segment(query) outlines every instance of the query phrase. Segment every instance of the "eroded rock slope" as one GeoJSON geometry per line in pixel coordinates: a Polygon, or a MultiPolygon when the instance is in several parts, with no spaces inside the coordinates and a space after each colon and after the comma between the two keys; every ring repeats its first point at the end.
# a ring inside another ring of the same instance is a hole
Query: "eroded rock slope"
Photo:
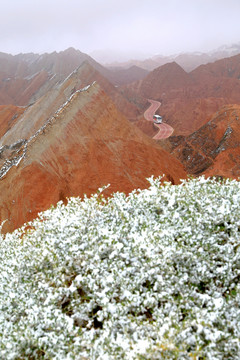
{"type": "Polygon", "coordinates": [[[221,108],[208,123],[204,125],[198,130],[192,134],[186,137],[180,136],[173,136],[166,140],[162,145],[183,163],[188,173],[195,175],[205,174],[207,176],[214,176],[218,175],[223,177],[238,178],[240,175],[240,105],[228,105],[221,108]]]}
{"type": "Polygon", "coordinates": [[[165,174],[167,179],[175,183],[186,176],[183,166],[175,159],[137,129],[118,111],[113,103],[98,85],[95,83],[81,91],[76,91],[45,123],[39,122],[38,130],[34,132],[35,128],[34,124],[26,130],[22,129],[22,138],[8,143],[2,145],[3,152],[10,151],[7,147],[15,145],[15,153],[11,152],[10,163],[4,163],[0,185],[1,198],[0,213],[1,221],[6,220],[3,231],[9,231],[36,217],[39,212],[67,197],[89,195],[94,192],[100,187],[109,183],[112,185],[107,189],[106,195],[118,190],[127,193],[136,188],[146,187],[147,183],[145,178],[149,176],[165,174]]]}

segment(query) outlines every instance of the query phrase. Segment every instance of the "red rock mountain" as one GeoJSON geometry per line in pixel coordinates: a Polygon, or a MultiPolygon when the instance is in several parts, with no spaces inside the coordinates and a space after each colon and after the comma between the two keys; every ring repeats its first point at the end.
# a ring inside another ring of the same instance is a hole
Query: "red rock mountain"
{"type": "Polygon", "coordinates": [[[180,88],[185,88],[193,83],[191,78],[179,65],[174,62],[172,62],[157,68],[151,72],[143,79],[129,85],[123,88],[128,97],[136,95],[136,99],[140,107],[146,104],[146,99],[150,98],[161,99],[164,97],[166,92],[180,88]]]}
{"type": "Polygon", "coordinates": [[[215,63],[210,63],[205,66],[201,65],[191,73],[194,77],[198,79],[202,77],[202,76],[215,77],[233,78],[240,79],[240,55],[236,55],[231,57],[222,59],[214,62],[215,63]]]}
{"type": "Polygon", "coordinates": [[[156,97],[161,99],[164,95],[164,92],[181,88],[185,88],[194,84],[189,74],[184,71],[177,63],[173,62],[157,68],[148,74],[141,83],[140,89],[140,93],[143,97],[148,98],[156,97]]]}
{"type": "Polygon", "coordinates": [[[15,56],[8,54],[0,53],[1,77],[2,78],[4,77],[2,75],[15,78],[22,78],[31,76],[44,70],[50,75],[60,74],[64,78],[65,78],[85,61],[87,61],[93,65],[97,69],[101,71],[106,74],[110,72],[98,63],[88,55],[72,48],[68,49],[60,52],[46,53],[42,55],[30,53],[28,54],[20,54],[15,56]]]}
{"type": "Polygon", "coordinates": [[[87,62],[84,62],[77,70],[75,76],[79,79],[81,79],[81,86],[83,87],[96,81],[106,93],[113,101],[119,110],[131,121],[135,121],[140,114],[139,110],[135,104],[131,102],[125,97],[123,95],[114,85],[97,70],[91,65],[87,62]]]}
{"type": "MultiPolygon", "coordinates": [[[[110,99],[96,83],[83,91],[76,91],[64,105],[49,118],[44,121],[39,117],[36,124],[34,115],[31,124],[28,120],[23,127],[21,123],[25,121],[24,114],[10,131],[2,139],[1,156],[2,162],[0,188],[1,196],[0,215],[1,221],[7,220],[4,226],[4,231],[9,231],[36,217],[38,212],[47,209],[51,205],[70,196],[81,196],[95,192],[97,188],[110,183],[111,185],[105,194],[109,194],[116,190],[128,192],[136,188],[143,187],[147,184],[145,178],[153,174],[157,176],[164,173],[166,177],[175,183],[187,175],[180,163],[137,129],[118,111],[110,99]],[[17,141],[14,128],[21,136],[17,141]]],[[[41,107],[50,106],[51,100],[54,105],[59,101],[57,96],[51,95],[42,100],[41,107]]],[[[27,110],[37,114],[39,107],[38,101],[27,110]]],[[[59,88],[60,93],[66,91],[67,87],[59,88]]]]}
{"type": "Polygon", "coordinates": [[[214,113],[223,105],[235,103],[240,104],[240,54],[227,59],[223,59],[211,64],[203,65],[190,73],[186,73],[180,66],[175,63],[167,64],[156,69],[150,73],[142,80],[132,84],[124,86],[122,90],[126,97],[133,99],[135,103],[143,113],[148,105],[146,99],[151,98],[160,101],[162,105],[159,111],[163,117],[164,121],[174,128],[174,135],[188,135],[195,131],[210,120],[214,113]]]}
{"type": "Polygon", "coordinates": [[[23,107],[19,107],[11,105],[0,105],[0,138],[17,122],[18,118],[22,115],[25,110],[25,108],[23,107]]]}
{"type": "Polygon", "coordinates": [[[85,62],[87,62],[105,78],[114,85],[125,84],[143,78],[147,73],[147,71],[139,68],[133,67],[129,69],[123,69],[112,71],[102,66],[88,55],[72,48],[68,49],[59,53],[55,52],[41,55],[31,53],[29,54],[20,54],[15,56],[8,54],[0,53],[0,104],[27,105],[35,101],[53,86],[62,81],[68,76],[77,68],[85,62]]]}
{"type": "MultiPolygon", "coordinates": [[[[202,66],[190,73],[185,72],[179,65],[173,62],[158,68],[141,79],[133,83],[119,87],[115,82],[120,73],[104,68],[86,55],[69,48],[66,52],[41,55],[29,54],[14,56],[0,53],[0,100],[4,105],[0,106],[0,188],[2,201],[0,205],[0,221],[5,220],[4,231],[10,231],[37,216],[38,212],[67,197],[93,193],[100,187],[109,183],[112,185],[106,191],[106,195],[118,190],[128,192],[135,188],[147,186],[146,177],[153,175],[157,176],[164,173],[168,179],[175,183],[186,176],[186,172],[196,175],[200,174],[239,177],[240,154],[239,150],[240,138],[238,127],[240,112],[240,55],[210,64],[202,66]],[[158,111],[166,122],[175,129],[174,135],[167,140],[156,142],[148,137],[154,135],[154,128],[152,123],[143,119],[144,112],[149,105],[148,98],[160,101],[161,105],[158,111]],[[147,136],[130,122],[138,125],[150,136],[147,136]]],[[[127,72],[121,74],[124,83],[139,69],[135,70],[124,78],[127,72]]]]}
{"type": "MultiPolygon", "coordinates": [[[[46,121],[49,118],[67,101],[74,92],[96,81],[97,81],[103,90],[109,95],[116,105],[119,110],[131,120],[131,118],[135,119],[139,114],[139,110],[122,96],[113,85],[88,63],[84,62],[83,64],[68,76],[65,80],[53,85],[50,90],[44,92],[42,96],[38,94],[36,97],[36,101],[31,105],[25,108],[25,111],[20,121],[11,124],[11,128],[8,128],[8,132],[0,138],[0,146],[14,143],[21,139],[27,139],[35,133],[46,121]]],[[[4,127],[1,131],[7,130],[4,127]]]]}
{"type": "Polygon", "coordinates": [[[7,77],[3,78],[0,82],[0,104],[11,104],[20,106],[27,105],[34,93],[38,91],[50,78],[46,71],[42,71],[34,75],[25,78],[13,77],[14,78],[7,77]]]}
{"type": "Polygon", "coordinates": [[[234,178],[238,178],[240,174],[240,105],[229,105],[221,108],[208,123],[204,125],[198,130],[192,134],[186,137],[180,136],[174,136],[168,139],[163,145],[171,153],[183,163],[188,173],[195,175],[205,174],[207,176],[220,176],[234,178]]]}
{"type": "Polygon", "coordinates": [[[36,54],[21,54],[14,56],[8,54],[0,53],[0,104],[11,104],[25,106],[35,103],[39,99],[54,88],[56,90],[68,77],[72,78],[72,74],[76,74],[76,69],[78,69],[78,85],[75,90],[87,85],[96,80],[112,99],[120,111],[131,121],[135,121],[140,114],[140,112],[136,105],[123,95],[119,90],[116,84],[120,83],[127,83],[133,79],[138,79],[144,76],[147,72],[138,68],[134,67],[130,69],[115,71],[111,71],[105,68],[89,56],[72,48],[70,48],[59,53],[44,54],[40,56],[36,54]]]}

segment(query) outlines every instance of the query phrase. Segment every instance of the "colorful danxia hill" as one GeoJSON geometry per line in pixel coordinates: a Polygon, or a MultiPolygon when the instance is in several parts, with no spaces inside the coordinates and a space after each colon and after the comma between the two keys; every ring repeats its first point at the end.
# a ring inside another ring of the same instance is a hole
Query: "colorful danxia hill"
{"type": "Polygon", "coordinates": [[[11,231],[36,217],[39,212],[62,200],[66,202],[68,197],[90,195],[100,187],[111,184],[105,191],[106,197],[116,191],[122,191],[127,194],[134,189],[146,187],[147,177],[165,175],[164,179],[176,184],[188,174],[237,178],[240,176],[240,132],[239,128],[240,108],[240,55],[202,65],[188,72],[175,62],[168,63],[149,71],[135,65],[128,68],[105,68],[86,54],[71,48],[62,52],[42,55],[32,54],[21,54],[16,56],[0,53],[0,189],[1,193],[0,214],[0,222],[4,221],[3,231],[11,231]],[[153,119],[155,114],[160,116],[153,119]]]}

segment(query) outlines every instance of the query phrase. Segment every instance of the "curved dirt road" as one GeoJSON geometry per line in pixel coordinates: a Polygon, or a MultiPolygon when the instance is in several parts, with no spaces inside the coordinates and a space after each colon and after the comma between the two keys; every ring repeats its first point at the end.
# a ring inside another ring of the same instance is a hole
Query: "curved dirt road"
{"type": "MultiPolygon", "coordinates": [[[[155,124],[154,122],[154,127],[155,125],[159,130],[157,134],[152,138],[155,139],[155,140],[169,138],[167,137],[171,136],[174,130],[170,125],[164,123],[160,124],[155,124]]],[[[161,103],[157,101],[148,99],[148,101],[151,104],[149,108],[145,111],[144,116],[146,120],[151,121],[153,122],[153,116],[157,110],[161,105],[161,103]]]]}

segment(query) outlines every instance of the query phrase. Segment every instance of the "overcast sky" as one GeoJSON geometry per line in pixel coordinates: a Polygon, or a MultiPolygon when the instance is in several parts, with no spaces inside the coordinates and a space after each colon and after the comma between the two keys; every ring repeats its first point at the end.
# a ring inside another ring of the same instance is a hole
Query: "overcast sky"
{"type": "Polygon", "coordinates": [[[40,53],[64,50],[70,46],[90,54],[95,50],[106,50],[116,54],[121,53],[129,58],[159,54],[167,55],[187,51],[208,51],[225,44],[231,44],[235,42],[240,42],[240,0],[0,0],[0,51],[15,54],[19,53],[32,52],[40,53]]]}

